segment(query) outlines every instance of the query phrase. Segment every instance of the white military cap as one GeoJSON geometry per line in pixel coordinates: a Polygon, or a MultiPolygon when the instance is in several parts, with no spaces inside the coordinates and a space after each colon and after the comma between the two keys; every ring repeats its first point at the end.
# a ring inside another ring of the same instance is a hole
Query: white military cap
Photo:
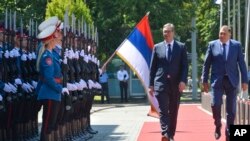
{"type": "Polygon", "coordinates": [[[58,29],[62,30],[63,28],[63,22],[62,22],[59,20],[57,24],[57,29],[58,29]]]}
{"type": "Polygon", "coordinates": [[[56,26],[54,25],[52,25],[45,28],[45,29],[40,32],[37,36],[37,38],[43,41],[49,40],[50,39],[54,37],[55,36],[53,36],[56,30],[56,26]]]}
{"type": "Polygon", "coordinates": [[[61,23],[58,18],[57,16],[52,16],[54,17],[51,17],[41,23],[38,27],[39,31],[41,31],[45,29],[45,28],[50,26],[53,25],[55,26],[59,24],[57,23],[60,22],[61,23]]]}

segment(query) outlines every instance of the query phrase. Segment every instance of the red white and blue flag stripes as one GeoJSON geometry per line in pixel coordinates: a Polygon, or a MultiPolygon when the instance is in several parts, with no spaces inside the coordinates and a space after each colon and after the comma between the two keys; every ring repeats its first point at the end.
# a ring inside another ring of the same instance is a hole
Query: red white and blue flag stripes
{"type": "MultiPolygon", "coordinates": [[[[134,29],[130,34],[122,43],[118,48],[116,51],[116,53],[136,74],[140,80],[147,94],[147,89],[149,85],[149,78],[150,64],[152,52],[154,45],[150,28],[149,23],[148,17],[149,13],[147,13],[136,26],[134,29]]],[[[158,111],[158,103],[155,97],[148,95],[149,100],[151,104],[151,112],[153,112],[152,110],[159,112],[158,111]]]]}
{"type": "Polygon", "coordinates": [[[122,43],[118,48],[116,52],[116,54],[124,60],[137,75],[141,81],[144,87],[148,87],[149,83],[149,70],[152,51],[154,45],[150,29],[148,18],[148,14],[142,18],[142,19],[136,26],[132,32],[130,34],[122,43]]]}

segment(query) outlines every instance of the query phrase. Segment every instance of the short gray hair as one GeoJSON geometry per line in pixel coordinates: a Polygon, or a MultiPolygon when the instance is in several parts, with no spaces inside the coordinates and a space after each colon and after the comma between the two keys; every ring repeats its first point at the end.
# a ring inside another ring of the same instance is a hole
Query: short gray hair
{"type": "Polygon", "coordinates": [[[175,29],[175,27],[172,23],[168,23],[164,25],[163,28],[164,29],[166,27],[171,27],[171,28],[174,33],[175,29]]]}

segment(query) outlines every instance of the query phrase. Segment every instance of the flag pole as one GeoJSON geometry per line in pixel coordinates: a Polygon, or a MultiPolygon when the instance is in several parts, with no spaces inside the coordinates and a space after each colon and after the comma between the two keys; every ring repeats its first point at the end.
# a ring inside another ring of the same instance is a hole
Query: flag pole
{"type": "Polygon", "coordinates": [[[103,71],[106,67],[106,66],[111,60],[115,55],[116,53],[116,49],[113,53],[103,65],[101,68],[102,72],[103,72],[103,71]]]}
{"type": "MultiPolygon", "coordinates": [[[[124,42],[124,40],[121,44],[113,53],[107,60],[103,65],[101,68],[102,72],[103,72],[103,71],[106,67],[107,65],[115,55],[117,51],[118,50],[119,50],[122,45],[124,42]]],[[[149,10],[144,17],[147,16],[149,16],[150,12],[149,10]]],[[[130,35],[130,34],[129,33],[129,35],[130,35]]]]}

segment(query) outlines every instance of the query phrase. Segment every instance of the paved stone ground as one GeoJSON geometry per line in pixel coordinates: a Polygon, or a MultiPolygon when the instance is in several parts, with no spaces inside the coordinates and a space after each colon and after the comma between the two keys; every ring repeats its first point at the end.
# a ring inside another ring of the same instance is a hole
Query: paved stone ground
{"type": "MultiPolygon", "coordinates": [[[[92,128],[99,131],[99,133],[94,136],[90,141],[136,141],[141,129],[144,122],[149,121],[154,121],[158,122],[160,120],[155,118],[147,116],[148,113],[150,108],[147,98],[133,98],[127,103],[121,103],[120,104],[119,99],[111,99],[112,104],[100,104],[100,102],[96,100],[94,106],[93,104],[91,119],[92,128]]],[[[200,95],[196,100],[192,100],[192,94],[190,93],[186,93],[182,95],[182,99],[181,103],[200,103],[200,95]]]]}
{"type": "MultiPolygon", "coordinates": [[[[132,98],[134,99],[130,99],[128,103],[120,103],[119,99],[111,99],[111,104],[101,104],[100,101],[95,101],[92,108],[91,113],[91,123],[92,127],[94,130],[98,130],[99,133],[97,134],[91,139],[88,141],[136,141],[141,129],[144,122],[149,121],[154,121],[158,122],[159,120],[155,118],[147,116],[148,113],[150,108],[147,98],[132,98]]],[[[199,98],[197,101],[193,101],[189,98],[185,98],[186,100],[181,102],[184,103],[191,103],[195,102],[198,103],[200,102],[199,98]]],[[[39,118],[40,128],[41,126],[42,116],[42,112],[40,110],[39,114],[39,118]]],[[[73,140],[75,141],[82,141],[81,137],[78,139],[73,140]]]]}
{"type": "Polygon", "coordinates": [[[127,103],[103,104],[95,104],[93,105],[91,118],[92,128],[99,131],[99,133],[94,136],[90,141],[136,141],[139,134],[142,126],[145,121],[158,121],[158,119],[151,117],[147,116],[150,107],[146,99],[142,99],[140,100],[133,100],[127,103]]]}

